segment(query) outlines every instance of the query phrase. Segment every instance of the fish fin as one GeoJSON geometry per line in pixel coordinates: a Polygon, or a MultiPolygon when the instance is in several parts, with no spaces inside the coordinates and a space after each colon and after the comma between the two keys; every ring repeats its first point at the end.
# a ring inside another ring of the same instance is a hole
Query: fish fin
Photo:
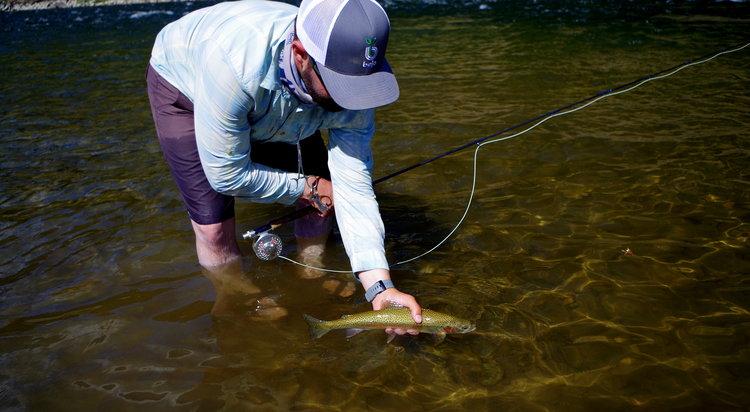
{"type": "Polygon", "coordinates": [[[323,328],[321,325],[324,321],[315,318],[307,314],[303,314],[304,319],[306,320],[309,325],[309,329],[310,335],[313,339],[319,338],[329,332],[329,329],[323,328]]]}
{"type": "Polygon", "coordinates": [[[438,331],[433,335],[436,344],[439,344],[443,342],[446,336],[446,333],[443,331],[438,331]]]}
{"type": "Polygon", "coordinates": [[[396,337],[398,335],[391,333],[390,334],[386,334],[388,335],[387,339],[386,344],[390,344],[396,337]]]}
{"type": "Polygon", "coordinates": [[[348,339],[364,331],[364,329],[351,328],[346,330],[346,338],[348,339]]]}

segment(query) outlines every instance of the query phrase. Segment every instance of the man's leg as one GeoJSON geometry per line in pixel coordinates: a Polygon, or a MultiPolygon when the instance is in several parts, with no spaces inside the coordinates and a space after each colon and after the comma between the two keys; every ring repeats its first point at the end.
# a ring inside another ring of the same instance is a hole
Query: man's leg
{"type": "MultiPolygon", "coordinates": [[[[294,231],[297,242],[298,258],[302,263],[316,267],[322,267],[322,256],[325,249],[325,245],[333,224],[334,214],[322,218],[316,212],[294,221],[294,231]]],[[[294,172],[298,170],[296,145],[292,144],[280,143],[262,143],[253,145],[251,151],[253,161],[278,169],[294,172]]],[[[327,166],[327,149],[319,131],[314,134],[302,140],[300,144],[304,172],[308,175],[315,175],[330,180],[330,172],[327,166]]],[[[340,280],[334,277],[329,277],[323,281],[323,287],[331,293],[346,297],[351,296],[356,290],[355,284],[347,280],[340,280]]],[[[308,279],[320,278],[325,272],[303,267],[298,272],[300,277],[308,279]]],[[[303,202],[298,202],[297,208],[308,206],[303,202]]]]}
{"type": "MultiPolygon", "coordinates": [[[[313,266],[320,266],[322,262],[322,256],[328,236],[331,230],[334,214],[322,218],[316,212],[295,220],[294,229],[299,257],[303,263],[313,266]]],[[[291,172],[298,171],[297,147],[293,144],[283,143],[260,143],[252,145],[251,156],[253,161],[274,168],[291,172]]],[[[330,181],[330,173],[327,167],[327,149],[319,131],[300,141],[300,145],[304,174],[320,176],[330,181]]],[[[301,272],[302,277],[313,278],[322,276],[322,272],[307,269],[301,272]]],[[[301,201],[296,204],[299,209],[308,205],[301,201]]]]}
{"type": "Polygon", "coordinates": [[[149,66],[147,73],[148,93],[159,142],[173,177],[178,186],[192,224],[196,239],[196,250],[200,264],[208,268],[221,266],[239,258],[240,254],[235,235],[234,200],[231,196],[225,196],[214,191],[208,182],[199,159],[195,135],[193,108],[192,102],[178,90],[161,77],[149,66]]]}
{"type": "Polygon", "coordinates": [[[149,67],[147,74],[148,92],[160,145],[173,177],[179,188],[195,234],[196,250],[200,264],[204,267],[204,275],[210,280],[216,291],[216,299],[211,313],[215,316],[226,317],[246,316],[250,313],[250,319],[274,320],[287,315],[286,310],[278,305],[272,297],[258,297],[261,291],[244,275],[235,233],[234,198],[217,193],[211,188],[203,171],[198,154],[195,139],[192,103],[175,88],[163,79],[149,67]]]}
{"type": "Polygon", "coordinates": [[[235,218],[233,217],[222,222],[202,225],[191,220],[196,239],[196,249],[199,262],[202,266],[209,268],[224,265],[240,258],[240,251],[237,242],[235,232],[235,218]]]}
{"type": "Polygon", "coordinates": [[[204,267],[203,274],[211,281],[216,293],[215,301],[211,311],[212,316],[223,318],[239,318],[253,320],[276,320],[287,315],[287,310],[279,305],[275,298],[271,296],[262,296],[259,288],[255,286],[245,274],[247,272],[243,268],[243,260],[235,259],[221,266],[204,267]]]}

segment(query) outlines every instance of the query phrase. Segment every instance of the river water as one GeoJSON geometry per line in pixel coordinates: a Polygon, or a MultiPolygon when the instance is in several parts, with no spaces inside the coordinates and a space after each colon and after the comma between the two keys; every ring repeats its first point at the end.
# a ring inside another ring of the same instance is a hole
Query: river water
{"type": "MultiPolygon", "coordinates": [[[[157,4],[3,13],[0,49],[0,407],[13,409],[130,410],[138,408],[300,410],[498,410],[745,409],[750,401],[750,49],[730,54],[545,124],[516,139],[488,146],[480,150],[476,199],[466,221],[451,239],[427,257],[393,269],[396,284],[429,308],[470,318],[478,331],[436,343],[427,336],[399,338],[387,345],[382,331],[371,331],[348,340],[335,332],[311,341],[302,314],[328,319],[369,308],[358,290],[351,298],[329,293],[322,285],[346,278],[299,279],[299,269],[281,261],[259,262],[248,254],[239,273],[210,276],[198,267],[190,226],[157,144],[145,92],[144,74],[153,38],[163,25],[206,3],[157,4]],[[288,313],[277,321],[257,320],[265,296],[275,299],[288,313]]],[[[564,104],[724,47],[747,42],[750,25],[747,3],[569,2],[388,3],[393,27],[389,51],[403,94],[398,103],[379,111],[375,175],[380,176],[564,104]]],[[[377,185],[390,259],[396,261],[420,254],[444,237],[463,214],[471,182],[472,156],[471,149],[377,185]]],[[[238,230],[249,229],[285,212],[281,206],[238,204],[238,230]]],[[[334,235],[323,263],[332,268],[348,267],[340,240],[334,235]]],[[[280,229],[288,255],[295,251],[290,229],[280,229]]]]}

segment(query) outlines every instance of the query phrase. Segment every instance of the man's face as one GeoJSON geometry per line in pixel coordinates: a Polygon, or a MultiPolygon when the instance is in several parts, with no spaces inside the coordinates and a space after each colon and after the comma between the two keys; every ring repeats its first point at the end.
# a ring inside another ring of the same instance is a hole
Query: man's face
{"type": "Polygon", "coordinates": [[[300,74],[307,90],[314,102],[325,110],[331,112],[337,112],[343,110],[331,97],[324,85],[317,69],[316,64],[312,58],[305,52],[298,39],[296,39],[294,49],[295,55],[294,59],[300,74]]]}
{"type": "Polygon", "coordinates": [[[307,71],[308,76],[302,75],[302,78],[314,102],[320,106],[325,110],[331,112],[338,112],[344,109],[334,101],[323,84],[322,79],[318,70],[316,64],[312,58],[310,58],[312,69],[307,71]],[[310,87],[312,83],[314,86],[310,87]]]}

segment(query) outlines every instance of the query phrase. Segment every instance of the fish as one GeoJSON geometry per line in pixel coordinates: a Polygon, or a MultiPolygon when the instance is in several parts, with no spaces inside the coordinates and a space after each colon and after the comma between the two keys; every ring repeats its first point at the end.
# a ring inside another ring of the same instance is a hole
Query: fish
{"type": "Polygon", "coordinates": [[[348,330],[347,338],[365,330],[393,328],[414,329],[422,333],[435,334],[438,339],[442,340],[446,334],[461,333],[468,333],[475,330],[475,325],[469,321],[447,314],[427,309],[422,310],[423,322],[418,324],[414,321],[408,308],[389,308],[381,310],[363,312],[343,316],[339,319],[326,321],[315,318],[307,314],[303,315],[309,325],[311,338],[316,339],[333,330],[344,329],[348,330]]]}

